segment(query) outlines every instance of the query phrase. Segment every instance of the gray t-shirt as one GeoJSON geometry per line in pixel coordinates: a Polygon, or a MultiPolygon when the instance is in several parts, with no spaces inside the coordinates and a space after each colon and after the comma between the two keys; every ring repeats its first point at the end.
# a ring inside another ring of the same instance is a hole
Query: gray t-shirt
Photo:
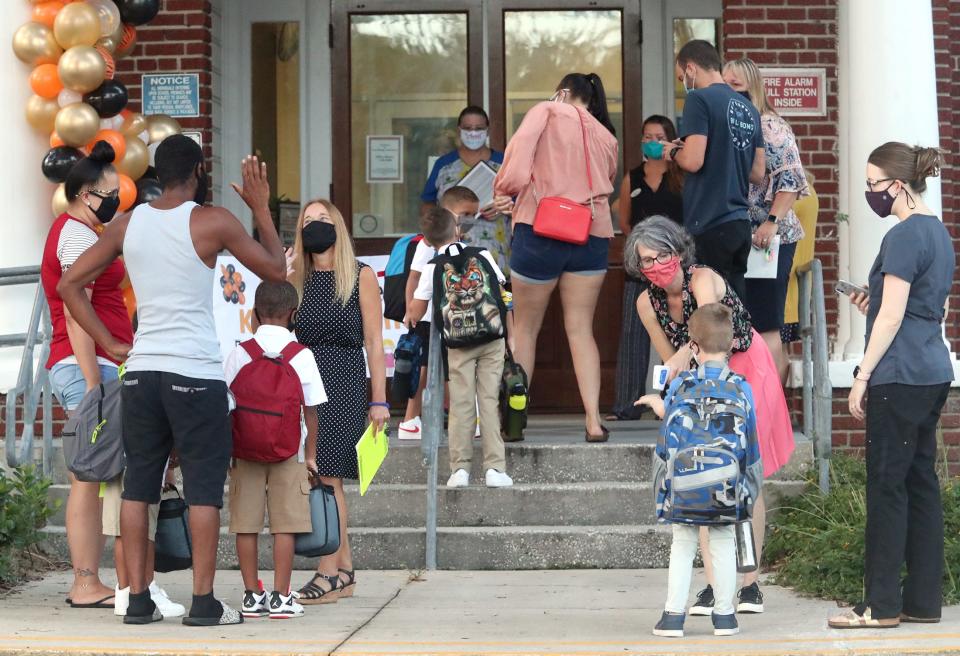
{"type": "Polygon", "coordinates": [[[869,277],[870,303],[867,318],[867,342],[881,306],[885,274],[893,275],[911,284],[906,310],[901,326],[891,345],[871,375],[870,385],[897,383],[909,385],[934,385],[952,381],[954,377],[948,349],[943,340],[941,324],[944,319],[944,305],[951,288],[956,261],[950,234],[937,217],[919,214],[914,214],[891,229],[885,236],[869,277]]]}

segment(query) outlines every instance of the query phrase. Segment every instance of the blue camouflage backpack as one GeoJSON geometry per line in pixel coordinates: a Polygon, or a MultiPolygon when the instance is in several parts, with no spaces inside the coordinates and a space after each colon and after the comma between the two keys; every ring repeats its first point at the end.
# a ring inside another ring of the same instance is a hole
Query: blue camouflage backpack
{"type": "Polygon", "coordinates": [[[715,525],[728,524],[747,519],[754,499],[759,461],[755,435],[751,433],[751,406],[741,387],[745,380],[725,367],[719,378],[707,378],[704,366],[695,371],[682,372],[671,390],[656,450],[655,488],[657,496],[657,515],[661,521],[699,525],[715,525]]]}

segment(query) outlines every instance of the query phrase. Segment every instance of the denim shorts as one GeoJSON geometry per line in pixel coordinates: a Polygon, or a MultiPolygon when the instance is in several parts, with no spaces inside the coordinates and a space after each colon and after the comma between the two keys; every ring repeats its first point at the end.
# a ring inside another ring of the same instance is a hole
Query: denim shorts
{"type": "Polygon", "coordinates": [[[565,273],[573,273],[583,275],[595,275],[604,274],[608,268],[608,239],[590,236],[586,244],[579,245],[539,236],[534,233],[531,225],[516,223],[514,227],[510,263],[511,276],[525,282],[537,284],[552,282],[565,273]]]}
{"type": "MultiPolygon", "coordinates": [[[[86,392],[86,383],[79,365],[74,363],[68,363],[58,362],[48,371],[52,390],[62,406],[69,411],[75,409],[81,402],[86,392]]],[[[102,381],[118,379],[118,367],[101,365],[99,367],[102,381]]]]}

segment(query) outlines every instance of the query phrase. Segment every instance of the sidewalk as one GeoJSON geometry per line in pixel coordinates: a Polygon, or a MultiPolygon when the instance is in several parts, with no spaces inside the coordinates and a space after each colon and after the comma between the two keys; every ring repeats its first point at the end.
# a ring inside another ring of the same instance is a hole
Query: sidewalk
{"type": "MultiPolygon", "coordinates": [[[[594,570],[584,571],[464,572],[441,571],[422,574],[417,578],[405,571],[359,572],[356,597],[330,605],[308,607],[306,618],[284,621],[254,620],[237,627],[202,629],[183,627],[178,620],[140,627],[126,626],[109,611],[73,610],[63,605],[71,574],[59,572],[0,599],[0,654],[171,654],[205,656],[257,654],[424,656],[573,654],[579,656],[674,654],[711,656],[722,654],[757,656],[795,654],[960,654],[960,608],[948,608],[940,625],[907,625],[887,631],[830,631],[825,620],[835,607],[831,602],[804,599],[771,585],[765,587],[767,613],[759,616],[740,616],[742,635],[730,638],[714,638],[709,618],[688,618],[686,639],[657,639],[649,632],[661,613],[667,570],[626,571],[594,570]]],[[[190,584],[189,572],[158,576],[159,581],[174,600],[189,602],[190,584]]],[[[217,591],[233,606],[239,605],[239,571],[218,572],[217,591]]],[[[296,572],[295,585],[307,581],[309,573],[296,572]]]]}

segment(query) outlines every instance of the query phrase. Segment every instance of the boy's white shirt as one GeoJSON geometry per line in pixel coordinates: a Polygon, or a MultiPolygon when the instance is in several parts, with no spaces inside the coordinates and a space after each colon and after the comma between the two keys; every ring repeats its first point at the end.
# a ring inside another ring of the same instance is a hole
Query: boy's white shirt
{"type": "MultiPolygon", "coordinates": [[[[327,402],[327,395],[316,362],[309,348],[306,348],[290,360],[290,364],[296,372],[301,382],[305,406],[314,406],[327,402]]],[[[296,341],[295,335],[284,327],[269,325],[260,325],[254,336],[259,346],[269,355],[279,354],[289,344],[296,341]]],[[[225,380],[229,388],[241,369],[253,360],[242,346],[238,345],[227,357],[224,363],[225,380]]],[[[301,441],[297,462],[305,462],[304,450],[307,432],[302,410],[301,411],[301,441]]]]}
{"type": "MultiPolygon", "coordinates": [[[[427,263],[423,268],[421,277],[418,285],[414,293],[413,298],[419,300],[428,301],[432,306],[433,281],[435,265],[431,263],[427,263]]],[[[506,278],[502,271],[497,264],[493,257],[487,249],[481,249],[483,257],[491,264],[499,282],[502,286],[506,282],[506,278]]],[[[468,248],[463,242],[458,241],[450,244],[437,251],[447,255],[450,249],[454,247],[461,249],[468,248]]],[[[431,320],[431,308],[428,304],[428,310],[424,317],[424,320],[431,320]]]]}
{"type": "MultiPolygon", "coordinates": [[[[429,261],[436,257],[437,251],[424,240],[422,239],[418,242],[411,264],[411,272],[416,272],[421,274],[420,282],[422,282],[424,278],[422,274],[425,268],[429,265],[429,261]]],[[[427,322],[431,321],[433,312],[432,301],[428,301],[427,309],[422,320],[427,322]]]]}

